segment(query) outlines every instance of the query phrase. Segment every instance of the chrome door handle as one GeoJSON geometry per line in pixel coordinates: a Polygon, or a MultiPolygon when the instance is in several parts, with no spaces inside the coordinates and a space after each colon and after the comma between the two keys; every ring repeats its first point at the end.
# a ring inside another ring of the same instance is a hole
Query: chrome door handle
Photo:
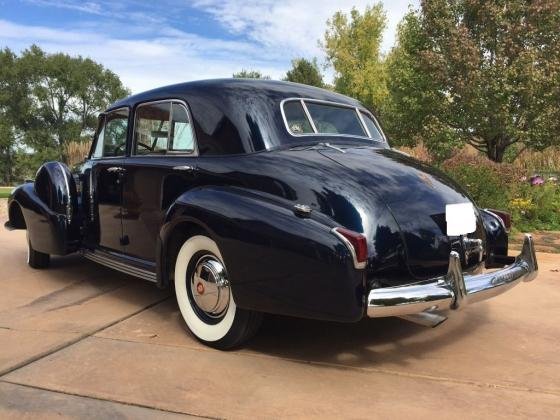
{"type": "Polygon", "coordinates": [[[121,167],[111,167],[107,168],[107,171],[113,173],[121,173],[125,172],[125,169],[121,167]]]}
{"type": "Polygon", "coordinates": [[[174,170],[190,172],[192,172],[196,171],[196,168],[192,166],[186,165],[182,165],[178,166],[174,166],[173,169],[174,170]]]}

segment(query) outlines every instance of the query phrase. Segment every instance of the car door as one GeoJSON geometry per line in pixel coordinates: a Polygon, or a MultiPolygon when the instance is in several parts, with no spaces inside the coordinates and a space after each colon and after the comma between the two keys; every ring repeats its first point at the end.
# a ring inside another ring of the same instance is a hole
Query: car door
{"type": "Polygon", "coordinates": [[[91,245],[97,246],[117,251],[122,252],[122,188],[124,173],[124,160],[128,130],[128,122],[129,112],[127,108],[123,108],[108,112],[104,117],[102,125],[97,136],[96,144],[91,157],[92,164],[90,181],[92,190],[92,194],[94,210],[94,216],[97,221],[97,232],[90,239],[91,245]]]}
{"type": "Polygon", "coordinates": [[[151,262],[155,262],[156,241],[167,210],[176,198],[194,185],[196,178],[196,144],[187,105],[180,101],[168,100],[139,104],[135,110],[133,139],[130,156],[125,159],[124,167],[125,173],[123,189],[123,237],[124,251],[127,255],[151,262]]]}

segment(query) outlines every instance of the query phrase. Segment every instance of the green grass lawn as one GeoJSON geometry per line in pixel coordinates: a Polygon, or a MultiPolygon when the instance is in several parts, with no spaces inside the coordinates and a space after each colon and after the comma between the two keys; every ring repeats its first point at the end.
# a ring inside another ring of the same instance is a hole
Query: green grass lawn
{"type": "Polygon", "coordinates": [[[11,190],[12,192],[13,187],[0,187],[0,198],[8,198],[10,194],[11,190]]]}

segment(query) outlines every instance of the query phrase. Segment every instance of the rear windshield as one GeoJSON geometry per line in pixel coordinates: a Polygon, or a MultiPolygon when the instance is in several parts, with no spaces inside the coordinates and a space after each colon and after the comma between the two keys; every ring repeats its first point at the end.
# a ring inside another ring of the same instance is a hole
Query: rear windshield
{"type": "Polygon", "coordinates": [[[373,117],[366,111],[340,104],[301,99],[296,99],[283,102],[283,110],[287,128],[293,136],[318,134],[325,135],[343,135],[364,137],[368,137],[377,141],[383,141],[383,137],[373,117]]]}

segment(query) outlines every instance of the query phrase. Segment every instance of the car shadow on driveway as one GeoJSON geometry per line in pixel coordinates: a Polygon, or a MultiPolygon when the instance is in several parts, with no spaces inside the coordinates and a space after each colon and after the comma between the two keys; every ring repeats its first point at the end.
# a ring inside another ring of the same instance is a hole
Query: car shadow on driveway
{"type": "Polygon", "coordinates": [[[406,366],[421,359],[429,358],[447,346],[457,346],[463,337],[470,335],[482,324],[486,322],[486,309],[478,306],[478,312],[467,315],[454,313],[452,319],[433,329],[422,326],[397,318],[365,319],[357,323],[348,324],[308,320],[277,316],[267,316],[258,335],[244,347],[250,351],[290,359],[357,367],[375,367],[381,364],[399,366],[406,366]]]}

